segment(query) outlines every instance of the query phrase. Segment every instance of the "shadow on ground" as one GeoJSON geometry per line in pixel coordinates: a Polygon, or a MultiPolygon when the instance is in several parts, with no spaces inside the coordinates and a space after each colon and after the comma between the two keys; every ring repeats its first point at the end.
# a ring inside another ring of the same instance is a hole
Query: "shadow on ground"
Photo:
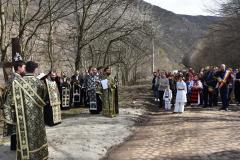
{"type": "Polygon", "coordinates": [[[16,159],[16,152],[14,151],[10,151],[10,146],[8,145],[0,145],[0,152],[1,150],[0,160],[3,159],[9,160],[13,160],[16,159]]]}

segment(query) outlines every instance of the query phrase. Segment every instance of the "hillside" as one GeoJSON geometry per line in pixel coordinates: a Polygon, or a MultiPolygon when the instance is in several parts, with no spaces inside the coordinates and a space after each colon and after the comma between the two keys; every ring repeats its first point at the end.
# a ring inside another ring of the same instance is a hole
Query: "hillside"
{"type": "Polygon", "coordinates": [[[157,67],[161,67],[160,63],[165,63],[161,61],[163,56],[166,56],[170,61],[174,63],[173,67],[174,66],[178,66],[182,64],[184,59],[190,57],[200,40],[208,31],[208,27],[213,24],[217,22],[221,18],[210,16],[199,16],[179,15],[172,12],[166,10],[157,6],[152,5],[142,0],[138,0],[138,4],[139,8],[147,8],[151,10],[150,14],[151,16],[151,20],[153,20],[154,26],[157,26],[157,33],[155,36],[155,41],[156,55],[158,55],[156,59],[156,63],[157,67]]]}
{"type": "Polygon", "coordinates": [[[21,40],[21,53],[25,60],[34,60],[41,64],[39,71],[47,73],[51,69],[56,69],[60,72],[70,75],[77,69],[84,73],[90,65],[97,66],[112,66],[113,70],[113,75],[118,75],[125,84],[132,81],[134,82],[138,79],[143,79],[151,75],[152,67],[152,52],[154,47],[155,58],[154,61],[155,66],[154,70],[159,69],[164,69],[170,71],[174,69],[184,68],[189,63],[189,58],[194,53],[205,35],[208,31],[208,27],[221,18],[214,17],[179,15],[148,3],[143,0],[123,0],[119,1],[111,0],[107,1],[103,0],[91,1],[92,3],[84,3],[80,0],[74,1],[76,2],[61,0],[56,1],[52,6],[54,11],[49,12],[48,0],[44,0],[44,3],[35,3],[43,1],[31,1],[24,7],[14,3],[10,5],[2,4],[6,11],[1,15],[1,19],[6,19],[7,24],[0,25],[1,31],[0,37],[1,61],[6,61],[11,59],[11,38],[18,36],[21,40]],[[21,12],[21,7],[26,10],[27,15],[15,14],[21,12]],[[12,10],[12,5],[16,10],[12,10]],[[22,19],[24,24],[20,23],[22,19]],[[52,19],[51,23],[48,19],[52,19]]]}

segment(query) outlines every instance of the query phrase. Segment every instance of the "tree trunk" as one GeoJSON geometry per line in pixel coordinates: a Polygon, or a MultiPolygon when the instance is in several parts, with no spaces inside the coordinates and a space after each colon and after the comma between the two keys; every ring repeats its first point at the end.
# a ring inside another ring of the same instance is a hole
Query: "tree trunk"
{"type": "MultiPolygon", "coordinates": [[[[75,66],[75,70],[79,70],[81,69],[83,65],[82,64],[82,59],[81,44],[82,35],[81,28],[80,13],[78,13],[78,2],[77,0],[73,1],[75,2],[75,11],[77,30],[77,37],[76,35],[77,41],[77,46],[76,55],[75,66]]],[[[84,9],[84,5],[83,3],[83,7],[84,9]]]]}
{"type": "Polygon", "coordinates": [[[129,72],[128,67],[126,67],[124,68],[125,74],[125,85],[128,85],[129,83],[129,72]]]}
{"type": "Polygon", "coordinates": [[[24,27],[24,22],[26,18],[28,7],[28,0],[18,0],[19,4],[19,18],[20,16],[19,21],[19,35],[21,50],[21,55],[24,60],[25,58],[26,47],[23,51],[23,38],[25,30],[24,27]]]}
{"type": "Polygon", "coordinates": [[[133,74],[133,85],[135,85],[137,80],[137,63],[134,67],[133,74]]]}
{"type": "Polygon", "coordinates": [[[89,50],[91,57],[91,65],[95,65],[95,59],[92,47],[93,46],[89,45],[89,50]]]}
{"type": "MultiPolygon", "coordinates": [[[[49,20],[49,26],[48,41],[48,54],[50,62],[50,70],[54,69],[53,68],[53,34],[52,36],[53,29],[52,18],[52,14],[50,11],[49,20]]],[[[49,4],[48,2],[49,8],[49,12],[51,9],[51,0],[49,0],[49,4]]]]}
{"type": "Polygon", "coordinates": [[[0,31],[1,31],[0,36],[1,40],[0,38],[0,42],[1,58],[1,62],[5,62],[4,61],[6,57],[6,53],[7,51],[5,47],[5,37],[6,35],[4,34],[6,29],[5,18],[4,10],[2,2],[2,0],[0,0],[0,14],[1,12],[0,17],[1,15],[0,20],[0,28],[1,26],[0,31]]]}

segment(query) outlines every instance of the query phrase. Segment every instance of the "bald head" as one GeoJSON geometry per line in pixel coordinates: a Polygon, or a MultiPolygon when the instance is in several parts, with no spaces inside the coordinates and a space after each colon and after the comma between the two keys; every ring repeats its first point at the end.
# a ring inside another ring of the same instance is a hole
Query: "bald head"
{"type": "Polygon", "coordinates": [[[224,71],[226,70],[226,65],[225,64],[221,64],[220,67],[221,70],[224,71]]]}

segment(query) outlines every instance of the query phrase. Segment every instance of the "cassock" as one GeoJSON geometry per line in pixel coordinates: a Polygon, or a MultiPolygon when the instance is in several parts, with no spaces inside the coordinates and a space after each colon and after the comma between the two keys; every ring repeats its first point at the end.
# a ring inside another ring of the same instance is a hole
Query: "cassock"
{"type": "Polygon", "coordinates": [[[102,89],[101,85],[100,81],[101,83],[101,78],[102,76],[98,74],[96,76],[96,94],[97,102],[97,106],[99,110],[100,113],[102,110],[102,89]]]}
{"type": "Polygon", "coordinates": [[[45,83],[47,88],[47,95],[45,99],[46,105],[44,108],[44,114],[45,124],[50,125],[48,126],[53,126],[58,124],[61,123],[61,109],[60,104],[61,106],[60,96],[58,88],[57,83],[49,77],[45,79],[45,83]]]}
{"type": "Polygon", "coordinates": [[[24,160],[28,159],[33,160],[44,160],[48,158],[48,148],[45,127],[44,121],[43,108],[45,104],[43,100],[44,94],[45,93],[44,84],[40,80],[36,78],[31,74],[27,74],[23,79],[20,75],[16,75],[12,83],[12,87],[11,91],[6,93],[6,100],[4,104],[4,119],[6,123],[12,125],[16,125],[17,141],[17,160],[24,160]]]}

